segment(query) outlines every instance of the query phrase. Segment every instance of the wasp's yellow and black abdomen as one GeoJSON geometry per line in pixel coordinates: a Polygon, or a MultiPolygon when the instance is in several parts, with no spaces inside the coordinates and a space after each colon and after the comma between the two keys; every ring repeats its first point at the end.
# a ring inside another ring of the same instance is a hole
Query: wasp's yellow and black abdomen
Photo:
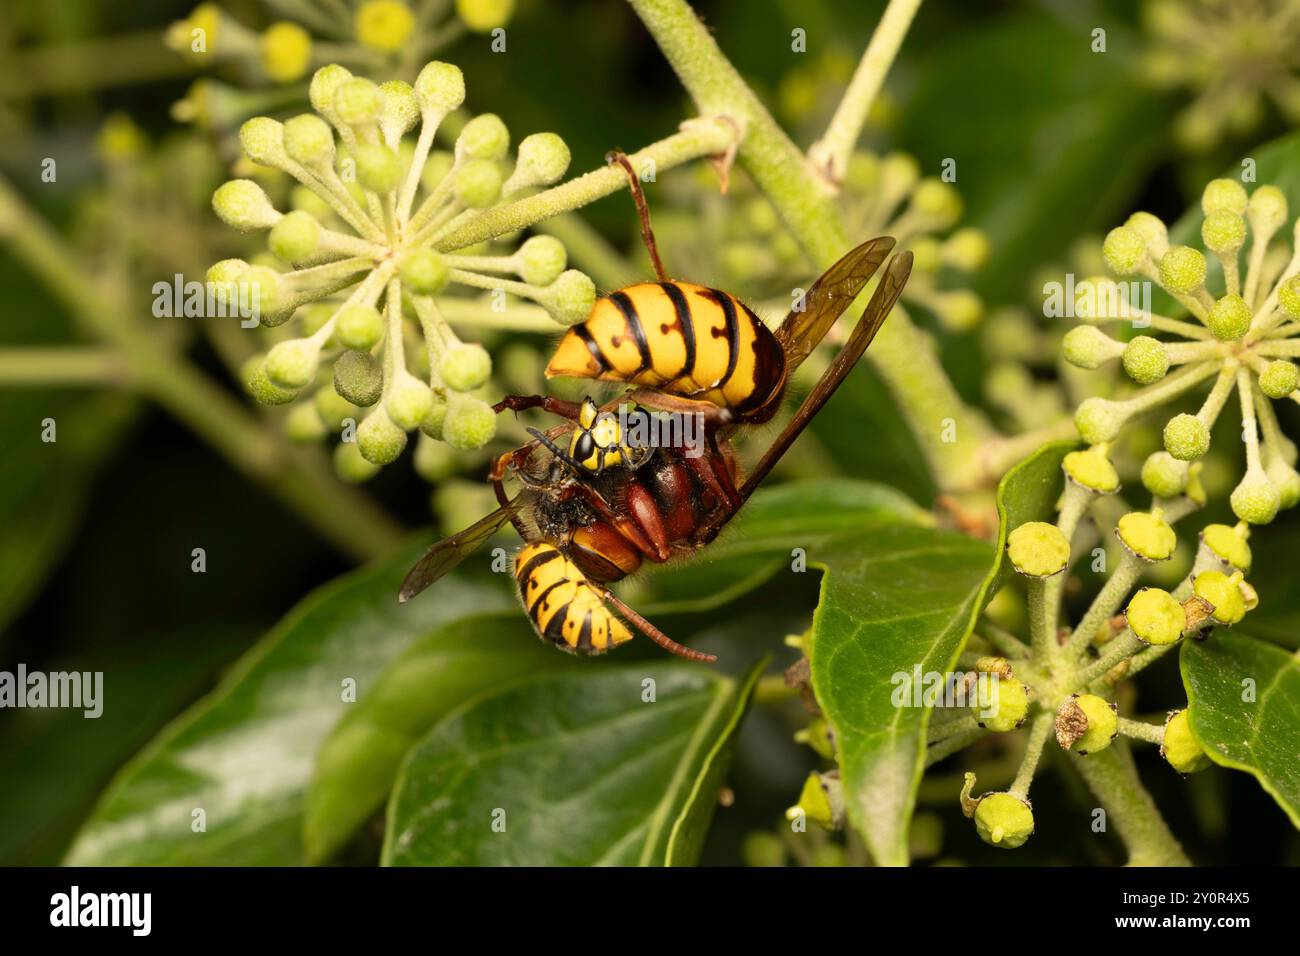
{"type": "Polygon", "coordinates": [[[543,638],[568,651],[585,654],[600,654],[631,639],[632,633],[606,606],[600,593],[577,566],[552,544],[539,542],[527,545],[518,552],[515,561],[515,575],[521,599],[537,633],[543,638]]]}
{"type": "Polygon", "coordinates": [[[598,299],[588,319],[566,332],[547,368],[547,376],[568,376],[625,382],[742,411],[764,407],[782,388],[785,378],[785,358],[777,338],[748,307],[729,293],[685,282],[661,282],[636,284],[598,299]]]}

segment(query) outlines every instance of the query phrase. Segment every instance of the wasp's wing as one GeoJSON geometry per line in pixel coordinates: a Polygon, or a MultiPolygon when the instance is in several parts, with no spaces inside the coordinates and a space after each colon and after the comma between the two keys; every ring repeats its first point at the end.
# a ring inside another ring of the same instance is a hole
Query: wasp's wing
{"type": "Polygon", "coordinates": [[[785,353],[787,373],[792,372],[818,345],[839,317],[852,303],[894,247],[895,239],[885,236],[867,241],[847,253],[818,278],[804,296],[801,309],[792,310],[775,333],[785,353]]]}
{"type": "Polygon", "coordinates": [[[524,501],[521,494],[467,528],[432,545],[413,567],[404,580],[398,595],[398,603],[404,603],[423,591],[440,578],[452,570],[488,540],[502,527],[520,512],[524,501]]]}

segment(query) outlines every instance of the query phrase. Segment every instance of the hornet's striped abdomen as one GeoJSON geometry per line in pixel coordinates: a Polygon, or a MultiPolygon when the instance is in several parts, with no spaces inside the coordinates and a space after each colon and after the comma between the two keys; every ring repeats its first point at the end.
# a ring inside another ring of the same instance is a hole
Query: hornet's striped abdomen
{"type": "Polygon", "coordinates": [[[578,567],[553,545],[544,542],[527,545],[518,552],[515,561],[515,575],[522,601],[537,633],[563,650],[584,654],[600,654],[631,639],[631,632],[605,605],[601,595],[578,567]]]}
{"type": "Polygon", "coordinates": [[[547,376],[567,376],[625,382],[745,412],[765,406],[781,389],[785,379],[785,355],[776,337],[749,308],[730,294],[688,282],[639,283],[598,299],[588,319],[566,332],[547,368],[547,376]]]}

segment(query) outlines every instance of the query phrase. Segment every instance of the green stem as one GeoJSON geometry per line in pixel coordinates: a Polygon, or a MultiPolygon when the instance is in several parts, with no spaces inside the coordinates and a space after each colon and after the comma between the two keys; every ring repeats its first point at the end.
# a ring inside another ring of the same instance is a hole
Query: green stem
{"type": "Polygon", "coordinates": [[[1030,730],[1028,741],[1022,763],[1008,792],[1022,800],[1027,798],[1031,783],[1037,768],[1047,740],[1054,724],[1054,715],[1046,711],[1042,711],[1035,717],[1030,730]]]}
{"type": "Polygon", "coordinates": [[[1190,862],[1176,839],[1170,831],[1150,795],[1140,781],[1127,740],[1116,740],[1108,749],[1084,757],[1074,756],[1071,763],[1096,795],[1107,813],[1109,822],[1113,822],[1129,853],[1128,864],[1134,866],[1189,866],[1190,862]]]}
{"type": "Polygon", "coordinates": [[[1155,724],[1124,718],[1118,718],[1118,732],[1127,737],[1159,745],[1163,743],[1164,729],[1163,724],[1155,724]]]}
{"type": "Polygon", "coordinates": [[[20,347],[0,349],[0,386],[124,385],[129,382],[128,366],[112,350],[98,347],[20,347]]]}
{"type": "MultiPolygon", "coordinates": [[[[810,164],[753,93],[684,0],[629,0],[703,115],[731,117],[744,132],[737,157],[770,201],[802,248],[819,268],[827,268],[852,245],[839,213],[810,164]]],[[[937,484],[948,492],[987,485],[989,479],[978,464],[982,444],[996,435],[983,413],[964,404],[941,366],[930,337],[916,328],[901,307],[896,307],[866,355],[888,386],[904,418],[923,449],[937,484]]]]}
{"type": "Polygon", "coordinates": [[[192,73],[194,68],[179,55],[165,47],[157,30],[149,30],[16,52],[5,63],[2,98],[13,101],[42,96],[60,95],[94,89],[145,83],[192,73]]]}
{"type": "Polygon", "coordinates": [[[77,262],[56,234],[15,195],[6,181],[0,180],[0,235],[27,266],[44,281],[87,331],[114,349],[139,389],[173,414],[249,476],[265,486],[342,551],[364,561],[391,550],[401,531],[363,495],[339,483],[327,469],[322,452],[288,447],[267,423],[262,423],[187,360],[163,344],[157,336],[133,320],[118,291],[93,283],[90,270],[77,262]]]}

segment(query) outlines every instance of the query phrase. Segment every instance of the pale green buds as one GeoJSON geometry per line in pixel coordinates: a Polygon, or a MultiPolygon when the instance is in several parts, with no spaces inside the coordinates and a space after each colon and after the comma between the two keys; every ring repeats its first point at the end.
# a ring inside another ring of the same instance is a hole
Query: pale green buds
{"type": "Polygon", "coordinates": [[[275,210],[265,192],[259,185],[251,180],[241,179],[226,182],[213,193],[212,206],[217,215],[228,225],[240,231],[247,231],[269,228],[279,220],[280,214],[275,210]]]}
{"type": "Polygon", "coordinates": [[[485,383],[491,374],[492,362],[489,354],[482,346],[475,344],[462,344],[451,348],[443,355],[438,368],[439,379],[449,388],[458,392],[467,392],[479,387],[485,383]]]}
{"type": "Polygon", "coordinates": [[[1065,456],[1062,466],[1067,477],[1076,484],[1093,492],[1101,494],[1109,494],[1118,490],[1120,485],[1118,473],[1102,448],[1095,446],[1086,450],[1071,452],[1065,456]]]}
{"type": "Polygon", "coordinates": [[[1210,181],[1204,188],[1201,203],[1203,212],[1207,215],[1217,212],[1226,212],[1240,216],[1246,212],[1248,201],[1246,190],[1238,181],[1222,178],[1210,181]]]}
{"type": "Polygon", "coordinates": [[[1107,749],[1118,732],[1117,705],[1098,696],[1090,694],[1073,694],[1060,706],[1055,719],[1055,731],[1057,740],[1062,749],[1076,753],[1082,756],[1107,749]]]}
{"type": "Polygon", "coordinates": [[[512,15],[516,0],[456,0],[457,15],[470,31],[478,33],[488,33],[506,24],[512,15]]]}
{"type": "Polygon", "coordinates": [[[249,268],[249,264],[244,260],[236,258],[220,260],[212,265],[207,271],[205,277],[206,283],[216,285],[225,285],[239,280],[249,268]]]}
{"type": "Polygon", "coordinates": [[[1292,362],[1285,360],[1276,360],[1270,362],[1259,375],[1258,379],[1260,387],[1266,396],[1272,399],[1279,399],[1286,398],[1300,386],[1300,369],[1292,362]]]}
{"type": "Polygon", "coordinates": [[[409,7],[399,0],[367,0],[356,9],[354,20],[354,31],[356,38],[361,44],[382,52],[391,53],[400,50],[410,37],[415,27],[415,18],[409,7]]]}
{"type": "Polygon", "coordinates": [[[563,177],[568,168],[571,158],[570,150],[562,138],[554,133],[544,132],[527,136],[519,144],[515,168],[510,178],[508,193],[524,187],[551,185],[563,177]]]}
{"type": "Polygon", "coordinates": [[[1136,229],[1124,225],[1110,230],[1103,243],[1103,257],[1108,269],[1119,275],[1128,275],[1137,272],[1148,256],[1147,244],[1143,237],[1136,229]]]}
{"type": "Polygon", "coordinates": [[[1241,339],[1250,328],[1252,319],[1252,310],[1239,295],[1226,295],[1216,301],[1208,313],[1206,323],[1213,335],[1221,341],[1236,341],[1241,339]]]}
{"type": "Polygon", "coordinates": [[[1243,576],[1241,572],[1236,572],[1230,577],[1218,571],[1210,570],[1197,575],[1193,583],[1193,590],[1196,595],[1214,607],[1212,617],[1215,623],[1230,626],[1240,621],[1244,616],[1247,610],[1245,598],[1242,591],[1243,576]]]}
{"type": "Polygon", "coordinates": [[[1247,209],[1252,228],[1255,232],[1269,234],[1282,226],[1287,218],[1288,206],[1285,194],[1274,185],[1261,185],[1250,196],[1247,209]]]}
{"type": "Polygon", "coordinates": [[[266,374],[274,384],[284,388],[299,389],[309,383],[316,374],[320,353],[320,345],[313,339],[289,339],[274,346],[268,354],[265,363],[266,374]]]}
{"type": "Polygon", "coordinates": [[[1170,363],[1162,343],[1152,337],[1140,335],[1131,340],[1124,348],[1122,355],[1122,362],[1126,373],[1136,382],[1143,385],[1152,384],[1167,375],[1170,363]]]}
{"type": "Polygon", "coordinates": [[[315,252],[320,240],[321,226],[314,217],[304,211],[294,211],[285,215],[271,228],[268,238],[268,246],[277,257],[288,263],[296,263],[308,259],[315,252]]]}
{"type": "Polygon", "coordinates": [[[376,409],[364,418],[357,427],[356,436],[356,445],[363,458],[375,465],[387,465],[397,459],[405,448],[407,441],[407,433],[393,421],[385,411],[376,409]]]}
{"type": "Polygon", "coordinates": [[[1250,570],[1252,555],[1247,539],[1250,533],[1249,526],[1242,522],[1235,526],[1212,524],[1205,527],[1201,534],[1201,541],[1217,558],[1231,566],[1245,572],[1250,570]]]}
{"type": "Polygon", "coordinates": [[[1096,397],[1092,397],[1084,400],[1077,409],[1074,418],[1074,423],[1082,439],[1090,444],[1103,444],[1115,440],[1129,416],[1124,404],[1096,397]]]}
{"type": "Polygon", "coordinates": [[[1194,291],[1203,285],[1207,271],[1206,259],[1202,253],[1190,246],[1174,246],[1162,256],[1159,263],[1160,282],[1169,292],[1186,294],[1194,291]]]}
{"type": "Polygon", "coordinates": [[[970,273],[982,268],[989,258],[991,245],[987,235],[981,230],[968,226],[955,232],[942,245],[941,255],[944,263],[962,272],[970,273]]]}
{"type": "Polygon", "coordinates": [[[1125,225],[1139,234],[1142,238],[1151,254],[1158,258],[1168,249],[1168,235],[1166,226],[1159,218],[1148,212],[1140,211],[1134,213],[1126,220],[1125,225]]]}
{"type": "Polygon", "coordinates": [[[1246,223],[1243,217],[1238,214],[1225,211],[1216,211],[1207,215],[1202,225],[1201,235],[1206,247],[1217,253],[1231,253],[1241,248],[1246,239],[1246,223]]]}
{"type": "Polygon", "coordinates": [[[271,25],[261,37],[260,48],[262,66],[268,78],[279,83],[291,82],[305,75],[310,64],[312,51],[312,42],[310,34],[300,26],[294,23],[281,21],[271,25]]]}
{"type": "Polygon", "coordinates": [[[283,165],[286,154],[283,142],[283,125],[274,119],[262,116],[249,119],[240,127],[239,138],[242,152],[255,163],[277,168],[283,165]]]}
{"type": "Polygon", "coordinates": [[[527,283],[544,287],[555,281],[564,270],[567,263],[567,255],[564,245],[552,236],[539,235],[530,238],[522,244],[514,257],[520,277],[527,283]]]}
{"type": "Polygon", "coordinates": [[[445,62],[432,61],[422,68],[414,84],[414,91],[422,109],[444,114],[460,107],[465,98],[465,87],[463,74],[459,67],[445,62]]]}
{"type": "Polygon", "coordinates": [[[1184,461],[1191,461],[1201,458],[1208,452],[1210,444],[1210,433],[1208,428],[1200,419],[1193,415],[1183,413],[1172,417],[1163,429],[1163,439],[1166,450],[1176,459],[1184,461]]]}
{"type": "Polygon", "coordinates": [[[1186,613],[1182,605],[1168,592],[1158,588],[1142,588],[1130,600],[1126,613],[1127,624],[1138,639],[1149,645],[1162,646],[1176,643],[1180,640],[1187,625],[1186,613]]]}
{"type": "Polygon", "coordinates": [[[498,165],[493,161],[486,159],[471,159],[458,164],[452,171],[453,192],[457,199],[466,206],[473,209],[487,208],[495,203],[501,194],[502,178],[498,165]]]}
{"type": "Polygon", "coordinates": [[[401,162],[397,154],[386,146],[378,143],[358,143],[353,153],[356,166],[357,181],[363,188],[378,194],[388,193],[396,189],[401,180],[402,172],[401,162]]]}
{"type": "Polygon", "coordinates": [[[1278,492],[1280,509],[1289,509],[1300,501],[1300,474],[1280,456],[1272,455],[1268,459],[1264,469],[1267,478],[1278,492]]]}
{"type": "Polygon", "coordinates": [[[1063,338],[1062,347],[1063,355],[1067,362],[1079,367],[1090,369],[1096,369],[1106,362],[1124,354],[1125,346],[1092,325],[1081,325],[1070,329],[1063,338]]]}
{"type": "Polygon", "coordinates": [[[1176,536],[1171,526],[1164,519],[1158,508],[1154,513],[1142,512],[1130,512],[1122,516],[1117,523],[1116,535],[1130,552],[1148,561],[1164,561],[1171,556],[1177,544],[1176,536]]]}
{"type": "Polygon", "coordinates": [[[812,718],[808,725],[795,733],[794,738],[796,742],[807,744],[819,755],[828,760],[834,759],[835,753],[834,735],[828,721],[821,717],[812,718]]]}
{"type": "Polygon", "coordinates": [[[426,436],[439,442],[443,442],[444,434],[443,430],[449,407],[448,401],[435,394],[433,402],[428,413],[420,425],[420,429],[426,436]]]}
{"type": "Polygon", "coordinates": [[[297,389],[284,388],[273,383],[266,374],[263,358],[255,356],[247,361],[241,371],[241,376],[245,389],[254,400],[263,405],[276,405],[285,404],[294,400],[298,393],[297,389]]]}
{"type": "Polygon", "coordinates": [[[283,283],[280,274],[266,266],[259,265],[249,267],[242,272],[238,279],[246,288],[250,303],[255,307],[260,324],[267,327],[278,326],[289,319],[289,313],[281,309],[284,297],[283,283]]]}
{"type": "Polygon", "coordinates": [[[1289,317],[1295,319],[1300,319],[1300,274],[1288,279],[1279,286],[1279,304],[1289,317]]]}
{"type": "Polygon", "coordinates": [[[345,420],[349,418],[356,418],[360,409],[341,396],[332,386],[326,386],[317,390],[313,397],[313,401],[317,414],[328,430],[337,432],[342,428],[345,420]]]}
{"type": "Polygon", "coordinates": [[[448,283],[450,271],[443,257],[432,249],[418,249],[408,254],[404,259],[399,270],[401,280],[412,292],[422,295],[432,295],[441,292],[448,283]]]}
{"type": "Polygon", "coordinates": [[[384,399],[384,407],[389,417],[395,425],[406,431],[411,431],[420,426],[432,407],[433,397],[429,387],[404,370],[398,372],[384,399]]]}
{"type": "Polygon", "coordinates": [[[286,436],[292,441],[299,443],[314,443],[324,438],[327,432],[326,426],[317,411],[314,403],[302,403],[293,407],[286,417],[284,425],[286,436]]]}
{"type": "Polygon", "coordinates": [[[1196,740],[1191,730],[1187,709],[1170,711],[1165,724],[1163,740],[1160,749],[1160,755],[1178,772],[1185,775],[1201,770],[1209,765],[1209,760],[1204,750],[1196,740]]]}
{"type": "Polygon", "coordinates": [[[456,141],[456,156],[468,159],[478,159],[496,162],[504,159],[509,148],[510,140],[509,132],[503,121],[496,114],[486,113],[475,117],[466,123],[456,141]]]}
{"type": "Polygon", "coordinates": [[[1022,846],[1034,832],[1034,819],[1029,801],[1006,792],[984,794],[979,800],[974,813],[974,819],[978,835],[984,842],[996,847],[1012,849],[1022,846]]]}
{"type": "Polygon", "coordinates": [[[367,351],[345,351],[334,364],[334,388],[339,395],[353,405],[361,407],[368,407],[374,405],[382,395],[383,379],[382,370],[379,364],[367,351]]]}
{"type": "Polygon", "coordinates": [[[324,116],[331,119],[336,115],[334,110],[335,96],[343,84],[352,78],[351,72],[341,65],[331,64],[317,70],[309,85],[309,99],[314,110],[324,116]]]}
{"type": "Polygon", "coordinates": [[[1163,498],[1172,498],[1182,494],[1187,487],[1189,476],[1189,463],[1174,458],[1169,452],[1159,451],[1149,455],[1142,466],[1141,479],[1144,486],[1153,496],[1163,498]]]}
{"type": "Polygon", "coordinates": [[[594,306],[596,295],[594,283],[584,272],[571,269],[564,272],[552,283],[544,289],[538,299],[556,321],[565,326],[571,326],[586,319],[594,306]]]}
{"type": "Polygon", "coordinates": [[[420,104],[411,85],[401,80],[392,80],[381,84],[380,89],[383,104],[381,112],[380,125],[385,141],[396,142],[403,135],[414,127],[421,115],[420,104]]]}
{"type": "Polygon", "coordinates": [[[911,208],[924,217],[936,229],[946,229],[955,224],[960,217],[962,210],[961,196],[953,186],[936,178],[926,178],[918,184],[911,198],[911,208]]]}
{"type": "Polygon", "coordinates": [[[1050,577],[1063,571],[1068,563],[1070,552],[1069,542],[1057,526],[1044,522],[1025,522],[1008,535],[1007,553],[1011,563],[1019,573],[1036,578],[1050,577]]]}
{"type": "Polygon", "coordinates": [[[371,349],[379,341],[383,334],[383,319],[376,307],[357,303],[342,306],[335,319],[334,338],[345,348],[365,351],[371,349]]]}
{"type": "Polygon", "coordinates": [[[444,442],[459,450],[470,450],[482,447],[496,434],[496,416],[491,406],[481,400],[465,395],[459,395],[449,401],[442,429],[444,442]]]}
{"type": "Polygon", "coordinates": [[[345,481],[351,483],[360,483],[370,479],[380,470],[380,466],[374,464],[363,458],[355,442],[342,442],[336,446],[334,454],[334,467],[339,476],[345,481]]]}
{"type": "Polygon", "coordinates": [[[377,121],[383,106],[383,98],[378,86],[370,80],[360,77],[350,77],[339,84],[334,94],[332,106],[335,114],[341,123],[352,126],[367,126],[377,121]]]}
{"type": "Polygon", "coordinates": [[[318,168],[332,165],[334,160],[335,146],[332,130],[326,122],[317,115],[309,113],[294,117],[286,121],[283,126],[283,143],[286,153],[295,161],[310,168],[318,168]]]}
{"type": "Polygon", "coordinates": [[[1001,677],[988,683],[992,691],[990,700],[970,704],[979,726],[998,733],[1009,732],[1022,724],[1027,717],[1029,704],[1029,688],[1014,677],[1001,677]]]}
{"type": "Polygon", "coordinates": [[[1234,514],[1239,518],[1252,524],[1267,524],[1273,520],[1281,506],[1281,495],[1278,489],[1263,470],[1256,468],[1249,468],[1230,496],[1230,503],[1234,514]]]}

